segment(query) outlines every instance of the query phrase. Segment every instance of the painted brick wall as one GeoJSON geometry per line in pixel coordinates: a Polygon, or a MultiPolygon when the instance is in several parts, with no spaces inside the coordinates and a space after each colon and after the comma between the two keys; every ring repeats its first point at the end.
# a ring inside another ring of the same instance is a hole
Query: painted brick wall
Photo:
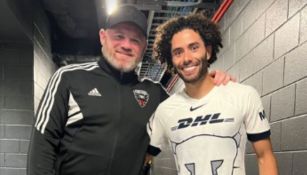
{"type": "Polygon", "coordinates": [[[42,10],[41,8],[37,8],[34,20],[34,38],[33,36],[34,44],[34,107],[36,113],[36,111],[37,107],[47,85],[49,79],[55,71],[56,71],[57,67],[52,60],[50,35],[49,26],[48,20],[45,14],[42,10]]]}
{"type": "Polygon", "coordinates": [[[41,9],[37,8],[34,20],[34,30],[32,44],[17,43],[12,41],[4,43],[0,43],[0,175],[26,175],[27,156],[32,126],[34,119],[34,114],[49,78],[57,68],[55,64],[52,62],[50,44],[48,25],[47,19],[41,9]]]}
{"type": "MultiPolygon", "coordinates": [[[[307,170],[305,163],[307,159],[307,60],[307,0],[234,0],[234,2],[223,18],[220,24],[223,33],[224,47],[219,55],[219,61],[211,68],[217,68],[226,70],[237,77],[242,83],[251,85],[256,88],[261,96],[268,117],[271,125],[273,149],[277,157],[281,175],[297,175],[306,174],[307,170]]],[[[248,144],[246,159],[247,175],[259,174],[255,156],[250,144],[248,144]]]]}
{"type": "Polygon", "coordinates": [[[33,71],[32,67],[33,63],[33,46],[30,44],[14,42],[7,42],[3,43],[0,43],[0,175],[26,175],[26,169],[27,151],[31,130],[31,125],[33,121],[33,71]]]}
{"type": "MultiPolygon", "coordinates": [[[[307,158],[307,129],[306,125],[307,121],[307,0],[235,0],[222,19],[219,24],[223,35],[223,41],[224,47],[218,57],[218,61],[212,65],[211,69],[219,69],[226,70],[233,75],[238,78],[239,82],[255,87],[261,96],[264,107],[271,126],[273,148],[278,160],[280,175],[299,175],[306,174],[307,170],[306,162],[307,158]]],[[[156,158],[152,175],[175,175],[176,173],[171,151],[167,150],[156,158]]],[[[253,175],[259,174],[255,155],[249,142],[247,146],[246,165],[247,175],[253,175]]],[[[166,142],[164,147],[169,147],[166,142]]]]}

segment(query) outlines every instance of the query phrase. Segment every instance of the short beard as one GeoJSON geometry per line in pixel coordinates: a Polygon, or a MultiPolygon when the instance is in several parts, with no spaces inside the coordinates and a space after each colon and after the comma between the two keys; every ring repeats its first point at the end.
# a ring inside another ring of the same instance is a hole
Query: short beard
{"type": "Polygon", "coordinates": [[[116,61],[104,48],[103,46],[101,49],[104,59],[114,68],[121,72],[125,72],[124,73],[133,71],[137,67],[138,63],[134,62],[131,66],[131,64],[127,67],[120,66],[120,65],[116,63],[116,61]]]}
{"type": "Polygon", "coordinates": [[[201,68],[196,77],[192,79],[185,79],[183,75],[179,72],[178,73],[179,77],[186,83],[195,83],[204,79],[206,76],[208,72],[209,62],[208,64],[207,58],[207,54],[205,54],[201,59],[201,68]]]}

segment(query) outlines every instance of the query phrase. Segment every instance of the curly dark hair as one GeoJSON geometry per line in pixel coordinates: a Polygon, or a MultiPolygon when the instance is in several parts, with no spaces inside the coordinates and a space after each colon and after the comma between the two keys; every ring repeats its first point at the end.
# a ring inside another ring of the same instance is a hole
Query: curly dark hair
{"type": "Polygon", "coordinates": [[[160,60],[163,64],[166,59],[169,71],[173,68],[172,60],[171,47],[171,42],[173,35],[185,29],[191,29],[199,33],[202,39],[206,46],[211,46],[212,48],[211,58],[208,60],[209,64],[213,63],[217,58],[216,54],[219,52],[219,48],[223,48],[221,34],[217,25],[209,19],[199,12],[198,14],[193,14],[186,16],[173,18],[165,22],[159,26],[156,30],[156,35],[153,47],[154,58],[160,60]]]}

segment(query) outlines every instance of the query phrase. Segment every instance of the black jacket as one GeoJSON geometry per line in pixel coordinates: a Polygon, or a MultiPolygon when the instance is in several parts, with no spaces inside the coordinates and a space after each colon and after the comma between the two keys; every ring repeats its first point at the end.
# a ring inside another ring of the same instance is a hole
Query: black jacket
{"type": "Polygon", "coordinates": [[[114,69],[102,59],[97,63],[89,63],[77,65],[71,65],[61,68],[51,77],[41,101],[36,115],[36,119],[31,140],[30,147],[28,165],[28,175],[139,175],[143,164],[144,157],[149,140],[146,130],[146,124],[154,111],[160,102],[167,98],[167,94],[159,84],[155,84],[147,80],[140,82],[134,72],[126,73],[121,73],[114,69]]]}

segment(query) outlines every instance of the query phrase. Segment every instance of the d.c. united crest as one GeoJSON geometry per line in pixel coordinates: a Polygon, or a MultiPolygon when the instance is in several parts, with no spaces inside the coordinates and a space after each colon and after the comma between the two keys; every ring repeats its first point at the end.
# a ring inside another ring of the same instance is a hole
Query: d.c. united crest
{"type": "Polygon", "coordinates": [[[149,95],[146,91],[142,90],[133,90],[134,96],[140,107],[144,108],[149,100],[149,95]]]}

